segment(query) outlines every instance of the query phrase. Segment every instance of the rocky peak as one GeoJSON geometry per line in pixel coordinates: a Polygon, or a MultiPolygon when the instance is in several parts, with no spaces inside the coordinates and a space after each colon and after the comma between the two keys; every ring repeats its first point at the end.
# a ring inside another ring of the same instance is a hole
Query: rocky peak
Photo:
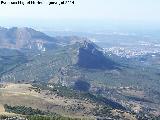
{"type": "Polygon", "coordinates": [[[21,49],[22,48],[32,49],[36,50],[34,49],[40,50],[40,49],[44,50],[45,48],[45,47],[49,46],[53,46],[54,48],[56,39],[52,37],[50,37],[43,33],[30,28],[25,27],[21,28],[14,27],[12,28],[8,28],[10,29],[4,28],[0,28],[0,47],[3,48],[21,49]]]}
{"type": "Polygon", "coordinates": [[[110,59],[111,58],[106,57],[101,48],[96,45],[92,42],[90,41],[86,41],[85,39],[81,45],[80,49],[79,47],[78,60],[77,65],[81,67],[92,69],[113,69],[117,67],[115,66],[117,66],[115,62],[110,59]]]}

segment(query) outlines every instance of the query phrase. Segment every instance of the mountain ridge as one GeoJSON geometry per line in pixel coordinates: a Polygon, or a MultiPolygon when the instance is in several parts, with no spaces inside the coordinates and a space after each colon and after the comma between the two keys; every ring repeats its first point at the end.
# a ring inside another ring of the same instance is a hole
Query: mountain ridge
{"type": "MultiPolygon", "coordinates": [[[[12,79],[18,79],[18,81],[25,80],[26,82],[28,78],[29,80],[33,81],[37,81],[35,79],[43,80],[47,80],[48,81],[53,76],[60,73],[58,73],[59,69],[65,68],[65,66],[80,67],[76,69],[88,69],[107,70],[117,69],[119,65],[104,54],[103,49],[98,46],[86,38],[77,37],[73,36],[69,37],[55,37],[54,41],[50,43],[51,39],[50,39],[46,42],[48,42],[46,46],[44,45],[43,45],[46,40],[42,38],[44,38],[45,34],[36,31],[30,28],[10,28],[12,29],[8,29],[10,34],[10,36],[16,36],[17,37],[12,37],[9,39],[16,38],[13,41],[19,42],[18,51],[22,52],[27,58],[27,62],[20,65],[13,69],[9,70],[9,75],[10,73],[12,77],[8,79],[9,81],[12,79]],[[36,45],[40,42],[39,41],[40,38],[42,39],[42,45],[38,44],[37,48],[31,49],[30,47],[26,49],[27,42],[31,45],[34,46],[35,44],[31,44],[29,43],[32,39],[32,41],[36,41],[36,45]],[[17,72],[19,71],[23,71],[26,75],[31,74],[25,77],[24,78],[25,75],[21,75],[21,72],[17,72]],[[65,46],[59,44],[61,43],[65,43],[65,46]],[[44,63],[47,66],[42,67],[44,63]],[[21,43],[21,40],[25,41],[23,42],[25,43],[21,43]],[[25,35],[23,36],[23,31],[25,35]],[[27,39],[23,39],[23,37],[26,38],[27,39]],[[48,45],[49,47],[45,47],[48,45]],[[51,72],[46,73],[49,71],[51,72]],[[39,69],[34,69],[37,68],[39,69]],[[46,72],[45,69],[47,70],[46,72]]],[[[66,70],[69,71],[70,69],[71,68],[67,67],[66,70]]],[[[1,78],[4,80],[4,78],[7,80],[5,76],[1,78]]],[[[22,59],[21,58],[17,58],[17,61],[19,61],[18,59],[22,59]]],[[[76,75],[73,71],[73,73],[76,78],[76,75]]],[[[69,74],[68,77],[72,77],[69,74]]],[[[0,39],[1,37],[3,35],[0,35],[0,39]]],[[[61,76],[65,77],[66,76],[60,75],[61,76]]],[[[9,60],[9,55],[8,58],[9,60]]]]}
{"type": "MultiPolygon", "coordinates": [[[[14,85],[18,86],[22,84],[26,85],[31,84],[32,88],[30,87],[26,89],[30,95],[35,91],[38,94],[45,99],[49,98],[52,103],[54,94],[56,99],[57,97],[68,98],[63,102],[65,106],[69,104],[73,97],[75,102],[79,99],[93,103],[93,105],[100,105],[93,109],[89,110],[90,114],[96,110],[95,116],[107,117],[109,111],[115,112],[115,109],[126,108],[119,112],[122,118],[124,118],[122,112],[128,111],[128,113],[132,113],[141,119],[147,115],[150,117],[150,112],[152,113],[159,112],[159,86],[160,82],[158,69],[149,66],[145,66],[137,61],[133,60],[120,58],[104,52],[102,48],[101,48],[91,41],[86,38],[72,36],[62,37],[64,36],[54,37],[50,37],[40,32],[27,28],[13,28],[9,29],[1,28],[0,41],[0,83],[17,83],[14,85]],[[109,109],[108,105],[113,107],[114,111],[109,109]],[[145,115],[141,114],[142,111],[145,115]],[[16,44],[17,41],[20,44],[16,44]],[[8,46],[2,46],[8,44],[8,46]],[[104,108],[100,108],[104,106],[104,108]]],[[[83,106],[79,107],[79,102],[77,107],[71,106],[70,110],[79,113],[79,109],[84,110],[83,106]]],[[[23,97],[19,94],[24,101],[27,98],[32,101],[32,96],[23,97]]],[[[37,105],[37,100],[35,103],[30,104],[28,106],[37,105]]],[[[65,109],[57,105],[57,109],[65,109]]],[[[22,104],[27,106],[27,100],[22,104]]],[[[2,101],[6,104],[7,98],[2,101]]],[[[68,106],[64,107],[68,112],[68,106]]],[[[9,97],[7,93],[5,97],[9,97]]],[[[13,99],[9,99],[12,103],[13,99]]],[[[52,104],[54,109],[55,104],[52,104]]],[[[15,92],[13,97],[15,98],[15,92]]],[[[4,98],[3,94],[1,98],[4,98]]],[[[47,105],[48,101],[45,105],[47,105]]]]}
{"type": "Polygon", "coordinates": [[[38,49],[42,49],[42,50],[44,49],[43,46],[47,46],[49,44],[53,44],[51,45],[56,46],[55,42],[57,42],[57,40],[56,39],[45,34],[41,32],[35,30],[31,28],[24,27],[22,28],[13,27],[11,28],[1,28],[0,31],[0,47],[5,48],[20,49],[25,48],[29,49],[33,49],[37,48],[38,49]]]}

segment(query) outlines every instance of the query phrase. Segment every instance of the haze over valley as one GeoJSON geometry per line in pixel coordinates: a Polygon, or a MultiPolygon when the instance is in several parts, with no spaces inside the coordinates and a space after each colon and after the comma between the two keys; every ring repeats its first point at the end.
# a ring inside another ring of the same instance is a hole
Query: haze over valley
{"type": "Polygon", "coordinates": [[[44,119],[102,119],[125,120],[159,119],[160,111],[160,95],[159,91],[160,79],[160,55],[159,38],[156,33],[154,34],[144,34],[108,31],[86,33],[69,31],[59,32],[44,32],[30,28],[25,27],[21,28],[16,27],[10,28],[1,27],[0,30],[0,107],[0,114],[5,118],[9,117],[11,120],[15,115],[17,120],[21,118],[32,120],[39,116],[44,119]]]}

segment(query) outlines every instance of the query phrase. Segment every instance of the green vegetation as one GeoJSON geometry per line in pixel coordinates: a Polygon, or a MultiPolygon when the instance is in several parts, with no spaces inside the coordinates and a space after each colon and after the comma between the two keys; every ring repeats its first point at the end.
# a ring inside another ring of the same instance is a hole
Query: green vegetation
{"type": "Polygon", "coordinates": [[[112,113],[111,112],[112,109],[108,107],[96,107],[93,111],[93,112],[95,116],[106,117],[113,117],[112,113]]]}
{"type": "Polygon", "coordinates": [[[100,95],[93,94],[89,92],[84,92],[75,90],[72,88],[68,88],[70,87],[63,86],[59,84],[58,85],[56,84],[49,84],[53,87],[51,88],[52,87],[48,87],[48,85],[44,83],[40,83],[42,84],[33,84],[33,86],[37,88],[38,91],[40,89],[45,90],[49,90],[53,92],[53,94],[57,94],[58,96],[70,98],[76,99],[85,100],[96,103],[96,104],[100,104],[110,108],[116,109],[120,109],[125,110],[125,107],[124,107],[118,103],[108,99],[100,95]]]}
{"type": "Polygon", "coordinates": [[[30,120],[80,120],[82,119],[74,118],[65,117],[59,116],[61,117],[51,116],[40,116],[37,115],[33,116],[27,116],[27,119],[30,120]]]}
{"type": "MultiPolygon", "coordinates": [[[[125,111],[128,106],[123,107],[120,103],[125,103],[137,101],[144,107],[147,103],[147,108],[151,108],[159,111],[160,95],[159,90],[160,92],[160,81],[159,64],[151,65],[150,61],[142,63],[140,58],[134,59],[126,59],[115,56],[109,55],[105,55],[100,51],[98,51],[94,45],[86,42],[83,44],[77,42],[76,44],[68,45],[54,49],[50,49],[45,52],[36,51],[28,50],[21,49],[21,51],[5,49],[0,49],[0,80],[5,82],[24,83],[34,83],[34,90],[39,93],[43,90],[49,90],[53,94],[63,97],[77,99],[87,101],[95,104],[104,106],[104,108],[97,108],[97,111],[95,111],[95,115],[104,116],[110,116],[110,109],[119,109],[125,111]],[[82,85],[82,83],[77,83],[78,80],[86,81],[86,83],[82,85]],[[56,83],[50,85],[54,87],[49,87],[47,83],[56,83]],[[62,86],[63,82],[68,87],[62,86]],[[111,69],[104,69],[104,67],[108,67],[111,69]],[[130,89],[122,89],[124,88],[128,88],[130,89]],[[142,91],[139,94],[138,91],[142,91]],[[131,90],[130,88],[135,88],[131,90]],[[99,92],[97,95],[97,91],[99,92]]],[[[6,111],[25,115],[39,115],[37,116],[31,116],[35,119],[42,116],[42,119],[51,119],[44,116],[51,113],[44,112],[37,109],[34,109],[23,106],[11,106],[5,105],[6,111]]],[[[145,115],[141,115],[137,116],[141,119],[145,119],[145,115]]],[[[155,110],[149,109],[149,113],[155,110]]],[[[158,63],[159,58],[154,62],[158,63]]],[[[132,108],[130,106],[129,110],[130,112],[132,108]]]]}
{"type": "Polygon", "coordinates": [[[49,115],[51,116],[42,115],[34,115],[22,116],[10,117],[5,115],[1,115],[3,116],[0,116],[0,120],[85,120],[87,119],[73,118],[58,116],[49,115]]]}
{"type": "MultiPolygon", "coordinates": [[[[20,106],[13,106],[13,107],[6,104],[4,106],[6,112],[13,113],[21,115],[26,115],[22,117],[29,119],[27,120],[80,120],[82,119],[74,118],[64,117],[59,115],[55,113],[51,113],[42,111],[38,109],[34,109],[30,107],[20,106]]],[[[0,116],[1,119],[5,119],[9,117],[6,116],[0,116]]]]}
{"type": "Polygon", "coordinates": [[[140,112],[140,113],[136,115],[136,118],[139,120],[160,120],[160,116],[156,116],[151,114],[146,114],[142,112],[140,112]]]}
{"type": "Polygon", "coordinates": [[[18,51],[14,50],[4,49],[0,49],[0,75],[10,71],[12,70],[18,66],[28,61],[27,60],[27,59],[25,55],[18,51]]]}
{"type": "Polygon", "coordinates": [[[14,113],[18,114],[27,115],[45,115],[50,114],[48,112],[44,112],[38,109],[32,109],[31,107],[19,106],[13,106],[13,107],[6,104],[4,106],[6,112],[14,113]]]}

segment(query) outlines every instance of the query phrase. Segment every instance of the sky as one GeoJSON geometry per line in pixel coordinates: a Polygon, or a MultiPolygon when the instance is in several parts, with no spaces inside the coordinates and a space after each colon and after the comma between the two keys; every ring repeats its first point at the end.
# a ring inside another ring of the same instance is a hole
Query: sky
{"type": "MultiPolygon", "coordinates": [[[[40,1],[44,3],[41,5],[12,5],[8,4],[6,5],[0,4],[0,25],[3,26],[27,26],[40,27],[38,26],[45,27],[60,26],[64,26],[69,29],[71,28],[78,27],[90,27],[101,28],[106,27],[110,28],[114,26],[123,28],[124,26],[141,27],[147,27],[151,28],[152,27],[157,27],[157,29],[160,25],[160,0],[74,0],[76,4],[56,5],[50,5],[49,7],[48,3],[52,1],[57,1],[59,2],[64,0],[39,0],[40,1]]],[[[15,0],[2,0],[8,3],[11,1],[17,1],[15,0]]],[[[30,0],[21,0],[25,3],[30,0]]],[[[38,0],[35,0],[36,3],[38,0]]]]}

